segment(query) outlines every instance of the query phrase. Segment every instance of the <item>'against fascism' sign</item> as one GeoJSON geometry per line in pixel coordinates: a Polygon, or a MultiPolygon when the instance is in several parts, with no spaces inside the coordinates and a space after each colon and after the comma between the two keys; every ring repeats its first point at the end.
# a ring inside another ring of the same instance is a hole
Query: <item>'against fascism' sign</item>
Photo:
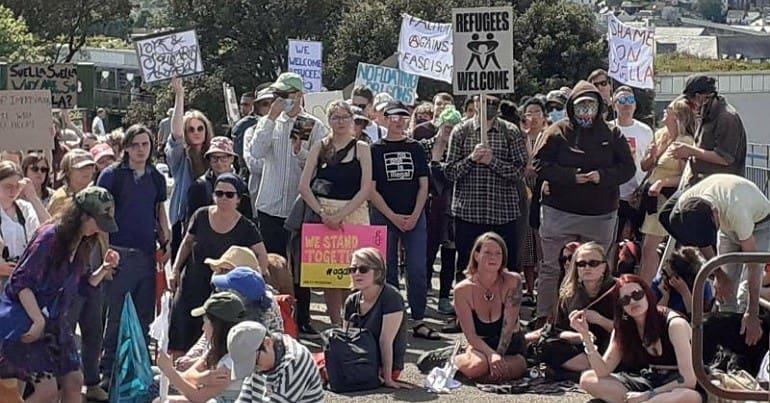
{"type": "Polygon", "coordinates": [[[398,47],[399,69],[406,72],[433,79],[450,83],[452,82],[452,66],[453,62],[452,45],[452,24],[434,23],[417,18],[404,13],[402,21],[398,47]]]}
{"type": "Polygon", "coordinates": [[[195,29],[182,32],[166,33],[151,37],[147,37],[134,41],[144,83],[151,83],[170,79],[174,76],[181,77],[193,75],[203,72],[203,67],[195,29]]]}

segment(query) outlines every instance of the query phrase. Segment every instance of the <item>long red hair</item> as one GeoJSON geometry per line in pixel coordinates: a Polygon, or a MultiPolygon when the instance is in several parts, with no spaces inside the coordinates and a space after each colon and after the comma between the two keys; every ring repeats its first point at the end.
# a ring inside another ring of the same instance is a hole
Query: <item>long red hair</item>
{"type": "Polygon", "coordinates": [[[614,327],[614,343],[621,352],[623,365],[634,367],[639,365],[646,366],[647,362],[647,354],[645,347],[656,343],[664,334],[668,309],[657,305],[657,297],[648,284],[638,276],[634,274],[624,274],[618,279],[616,287],[616,295],[618,302],[615,306],[614,327]],[[626,285],[633,283],[638,284],[644,292],[648,303],[648,308],[645,315],[644,338],[639,334],[634,319],[625,313],[624,308],[619,302],[621,288],[626,285]]]}

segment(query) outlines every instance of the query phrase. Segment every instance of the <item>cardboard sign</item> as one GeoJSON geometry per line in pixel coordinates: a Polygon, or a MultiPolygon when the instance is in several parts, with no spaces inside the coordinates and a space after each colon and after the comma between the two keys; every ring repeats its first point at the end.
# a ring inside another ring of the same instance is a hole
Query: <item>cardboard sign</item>
{"type": "Polygon", "coordinates": [[[334,231],[322,224],[303,224],[301,244],[301,286],[306,287],[331,288],[351,288],[350,276],[346,269],[350,265],[353,252],[363,247],[373,247],[378,249],[385,259],[387,252],[387,226],[359,225],[345,225],[344,230],[334,231]]]}
{"type": "Polygon", "coordinates": [[[371,89],[376,94],[382,92],[388,93],[395,99],[402,102],[407,105],[414,105],[416,98],[416,93],[419,77],[416,75],[404,72],[397,69],[378,65],[374,65],[363,63],[359,63],[356,76],[355,86],[365,85],[371,89]]]}
{"type": "Polygon", "coordinates": [[[52,125],[51,94],[49,90],[35,90],[31,91],[0,91],[0,149],[7,150],[52,150],[54,144],[51,132],[52,125]]]}
{"type": "Polygon", "coordinates": [[[229,125],[231,128],[240,118],[240,112],[239,105],[234,88],[227,83],[223,81],[223,89],[225,105],[226,113],[229,125]]]}
{"type": "Polygon", "coordinates": [[[653,28],[635,27],[624,24],[613,15],[608,13],[609,66],[608,75],[612,78],[624,84],[637,88],[654,89],[654,52],[655,34],[653,28]]]}
{"type": "Polygon", "coordinates": [[[174,76],[184,77],[204,72],[195,29],[182,32],[166,33],[147,38],[136,40],[135,45],[143,80],[146,84],[170,79],[174,76]]]}
{"type": "Polygon", "coordinates": [[[288,71],[299,74],[303,79],[306,93],[314,92],[318,92],[322,90],[322,72],[323,68],[322,53],[322,43],[314,41],[289,40],[288,71]]]}
{"type": "Polygon", "coordinates": [[[342,91],[329,91],[327,92],[320,92],[305,94],[304,97],[304,105],[306,112],[319,119],[325,126],[329,127],[327,119],[327,109],[330,104],[335,101],[344,99],[342,91]]]}
{"type": "Polygon", "coordinates": [[[398,47],[399,59],[399,69],[406,72],[433,79],[450,83],[452,82],[453,55],[452,50],[452,24],[432,23],[404,13],[402,21],[398,47]]]}
{"type": "Polygon", "coordinates": [[[71,64],[29,64],[18,63],[9,65],[7,80],[7,90],[47,90],[51,92],[51,104],[53,108],[68,109],[73,109],[77,107],[78,80],[75,66],[71,64]]]}
{"type": "Polygon", "coordinates": [[[513,11],[511,6],[503,7],[467,8],[453,8],[453,40],[454,46],[453,89],[454,95],[465,95],[499,93],[510,93],[514,91],[513,52],[513,11]]]}

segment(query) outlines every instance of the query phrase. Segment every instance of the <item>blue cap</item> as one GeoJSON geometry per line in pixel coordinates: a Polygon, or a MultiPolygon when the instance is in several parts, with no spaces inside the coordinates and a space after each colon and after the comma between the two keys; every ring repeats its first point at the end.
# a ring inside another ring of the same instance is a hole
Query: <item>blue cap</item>
{"type": "Polygon", "coordinates": [[[266,284],[262,275],[255,270],[247,267],[237,267],[224,274],[217,274],[212,277],[211,282],[214,287],[221,291],[235,291],[249,303],[256,303],[268,308],[272,303],[272,294],[266,288],[266,284]]]}

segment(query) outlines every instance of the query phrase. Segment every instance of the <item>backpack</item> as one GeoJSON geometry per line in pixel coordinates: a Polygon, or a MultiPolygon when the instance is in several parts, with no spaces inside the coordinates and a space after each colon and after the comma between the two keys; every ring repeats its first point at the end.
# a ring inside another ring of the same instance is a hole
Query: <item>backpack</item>
{"type": "Polygon", "coordinates": [[[274,295],[274,300],[278,305],[284,324],[284,333],[291,336],[296,339],[299,337],[299,329],[294,317],[294,308],[296,300],[292,295],[285,294],[274,295]]]}
{"type": "Polygon", "coordinates": [[[381,385],[379,374],[380,363],[378,342],[370,331],[365,328],[351,328],[348,321],[346,328],[333,328],[324,332],[326,343],[324,347],[325,368],[328,378],[328,388],[334,392],[349,392],[376,389],[381,385]]]}

